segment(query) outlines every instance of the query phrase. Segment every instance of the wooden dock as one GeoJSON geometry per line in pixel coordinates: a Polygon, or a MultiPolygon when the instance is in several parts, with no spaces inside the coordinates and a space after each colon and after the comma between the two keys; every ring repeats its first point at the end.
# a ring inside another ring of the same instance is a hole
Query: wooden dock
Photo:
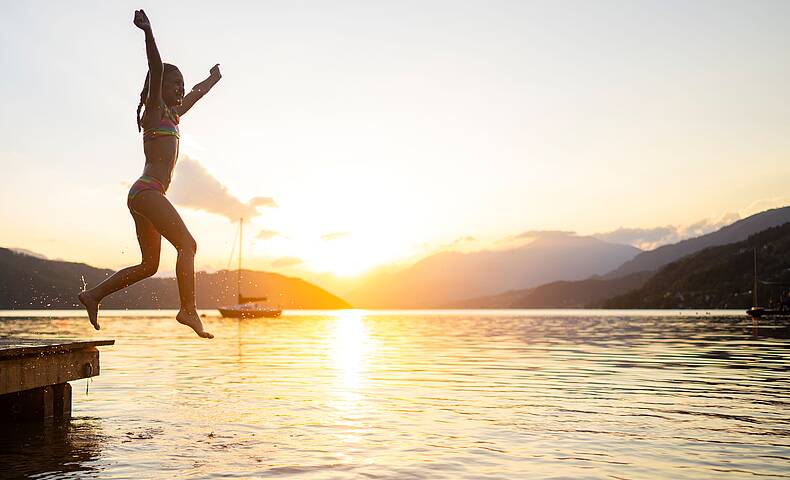
{"type": "Polygon", "coordinates": [[[96,376],[100,374],[98,346],[115,344],[113,340],[82,341],[58,339],[36,339],[0,338],[0,422],[63,420],[70,417],[72,396],[69,381],[96,376]]]}

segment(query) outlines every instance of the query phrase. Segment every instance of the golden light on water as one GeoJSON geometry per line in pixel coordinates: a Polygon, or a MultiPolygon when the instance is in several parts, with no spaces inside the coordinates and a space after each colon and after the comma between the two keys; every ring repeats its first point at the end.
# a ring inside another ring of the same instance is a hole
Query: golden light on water
{"type": "MultiPolygon", "coordinates": [[[[330,399],[327,404],[335,409],[336,415],[333,423],[340,429],[335,434],[338,441],[348,445],[360,443],[366,430],[363,417],[367,416],[363,392],[365,380],[364,373],[371,348],[369,334],[364,320],[366,315],[365,310],[345,310],[337,312],[330,348],[330,364],[336,374],[334,384],[330,386],[330,399]]],[[[341,453],[346,460],[352,460],[354,450],[346,450],[341,453]]]]}
{"type": "MultiPolygon", "coordinates": [[[[170,478],[175,470],[203,478],[279,476],[401,478],[483,478],[493,472],[504,478],[565,477],[669,478],[685,471],[687,477],[732,479],[780,477],[787,470],[784,456],[776,455],[778,434],[786,431],[786,362],[779,361],[787,344],[785,329],[771,328],[755,332],[738,320],[652,311],[626,315],[592,311],[386,312],[347,310],[287,314],[278,319],[206,319],[216,336],[214,342],[199,342],[167,312],[105,312],[104,332],[111,332],[117,344],[101,350],[102,371],[84,396],[85,382],[74,385],[74,414],[68,430],[44,437],[21,428],[0,436],[0,465],[16,464],[41,476],[73,472],[77,476],[170,478]]],[[[78,338],[90,329],[84,317],[49,311],[42,317],[19,318],[19,311],[0,315],[0,336],[54,331],[78,338]]]]}
{"type": "Polygon", "coordinates": [[[336,373],[336,386],[339,393],[343,393],[349,398],[355,397],[363,382],[362,371],[371,348],[368,332],[364,321],[366,314],[366,310],[344,310],[337,313],[330,351],[331,362],[336,373]]]}

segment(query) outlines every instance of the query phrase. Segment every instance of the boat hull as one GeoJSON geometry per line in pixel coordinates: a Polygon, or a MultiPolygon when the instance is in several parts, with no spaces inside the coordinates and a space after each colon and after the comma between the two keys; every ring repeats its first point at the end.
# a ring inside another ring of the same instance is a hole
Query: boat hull
{"type": "Polygon", "coordinates": [[[783,310],[769,309],[758,307],[753,307],[746,311],[747,315],[748,315],[754,319],[769,318],[790,318],[790,310],[783,310]]]}
{"type": "Polygon", "coordinates": [[[223,317],[230,318],[275,318],[281,316],[282,311],[280,309],[270,308],[262,308],[258,309],[254,308],[241,308],[234,306],[230,307],[222,307],[218,309],[223,317]]]}

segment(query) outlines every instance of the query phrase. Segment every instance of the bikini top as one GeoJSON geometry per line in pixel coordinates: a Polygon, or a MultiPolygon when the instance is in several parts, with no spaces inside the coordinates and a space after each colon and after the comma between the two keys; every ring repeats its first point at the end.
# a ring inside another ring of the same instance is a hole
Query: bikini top
{"type": "Polygon", "coordinates": [[[143,134],[143,142],[166,136],[175,136],[176,138],[180,138],[178,126],[179,120],[179,116],[174,110],[163,104],[162,109],[162,114],[161,119],[158,125],[152,128],[144,129],[143,134]]]}

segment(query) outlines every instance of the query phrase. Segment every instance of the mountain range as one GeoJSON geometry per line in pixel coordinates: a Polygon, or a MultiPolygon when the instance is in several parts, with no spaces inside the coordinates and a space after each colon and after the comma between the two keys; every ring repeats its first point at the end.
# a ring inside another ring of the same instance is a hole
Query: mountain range
{"type": "Polygon", "coordinates": [[[607,308],[732,308],[745,309],[753,305],[755,257],[757,261],[759,279],[785,284],[786,286],[767,286],[758,283],[758,305],[767,305],[772,300],[777,300],[781,289],[789,290],[790,280],[790,222],[780,226],[769,228],[751,236],[743,241],[704,249],[667,265],[661,269],[639,288],[606,301],[603,306],[607,308]]]}
{"type": "Polygon", "coordinates": [[[652,272],[639,272],[612,279],[606,279],[599,277],[594,277],[578,281],[561,281],[553,282],[528,289],[513,290],[496,295],[469,299],[448,304],[445,308],[585,308],[593,308],[601,306],[604,302],[615,296],[620,295],[641,287],[653,276],[652,272]]]}
{"type": "Polygon", "coordinates": [[[560,232],[534,233],[516,246],[499,250],[487,250],[469,253],[453,252],[443,252],[430,256],[399,272],[382,274],[369,279],[362,287],[349,293],[347,297],[351,303],[360,308],[440,308],[451,303],[474,297],[495,294],[512,289],[536,286],[549,281],[564,280],[578,280],[609,271],[638,254],[640,250],[632,246],[608,243],[597,238],[560,232]]]}
{"type": "MultiPolygon", "coordinates": [[[[609,243],[593,237],[561,232],[530,232],[519,237],[513,246],[467,253],[448,251],[429,256],[398,272],[377,274],[347,296],[350,302],[304,280],[273,273],[244,270],[241,274],[243,295],[266,296],[284,308],[328,309],[356,307],[363,308],[540,308],[621,307],[635,308],[680,306],[709,308],[744,305],[744,280],[752,272],[744,257],[747,248],[767,249],[770,276],[782,276],[769,265],[784,265],[782,235],[790,217],[790,206],[762,212],[737,221],[714,232],[644,252],[632,246],[609,243]],[[728,294],[704,283],[714,281],[734,290],[728,294]],[[737,289],[739,297],[731,297],[737,289]]],[[[114,272],[78,263],[50,260],[28,252],[0,248],[0,309],[79,308],[76,297],[84,285],[93,286],[114,272]]],[[[178,308],[177,284],[174,278],[150,278],[109,297],[102,303],[104,308],[178,308]]],[[[215,273],[197,272],[196,291],[199,308],[212,308],[236,302],[236,272],[223,270],[215,273]]]]}
{"type": "Polygon", "coordinates": [[[656,271],[661,267],[681,258],[709,247],[739,242],[758,232],[790,222],[790,207],[782,207],[761,212],[737,221],[714,232],[685,240],[672,244],[661,246],[653,250],[642,252],[612,271],[606,274],[604,278],[616,278],[633,273],[647,271],[656,271]]]}
{"type": "MultiPolygon", "coordinates": [[[[82,308],[76,297],[85,285],[92,287],[114,272],[112,270],[95,268],[85,264],[51,260],[0,247],[0,309],[59,309],[82,308]]],[[[266,296],[275,304],[288,309],[330,309],[349,308],[350,304],[329,292],[298,278],[289,277],[274,273],[243,270],[241,274],[242,294],[248,296],[266,296]]],[[[175,278],[156,278],[152,277],[107,297],[102,303],[102,308],[117,309],[144,309],[148,308],[177,309],[179,305],[177,285],[175,278]]],[[[236,303],[236,272],[223,270],[215,273],[196,272],[196,285],[197,308],[208,309],[236,303]]]]}
{"type": "MultiPolygon", "coordinates": [[[[730,300],[725,301],[720,297],[689,297],[697,302],[692,305],[687,301],[680,301],[680,297],[662,303],[646,294],[641,297],[628,297],[627,292],[636,292],[643,288],[652,289],[660,288],[651,282],[654,277],[666,279],[663,269],[674,262],[710,248],[742,242],[753,235],[790,222],[790,206],[765,211],[737,221],[714,232],[640,253],[616,268],[600,276],[595,276],[579,281],[566,281],[552,282],[532,288],[513,290],[490,296],[483,296],[450,303],[445,307],[460,308],[569,308],[631,306],[628,308],[647,308],[657,305],[682,305],[703,308],[722,307],[733,304],[730,300]],[[626,296],[616,301],[611,300],[622,295],[626,296]],[[636,299],[643,298],[645,303],[636,299]]],[[[680,289],[674,289],[676,293],[683,295],[680,289]]],[[[712,262],[715,258],[703,257],[712,262]]],[[[752,268],[747,266],[748,275],[752,268]]]]}

